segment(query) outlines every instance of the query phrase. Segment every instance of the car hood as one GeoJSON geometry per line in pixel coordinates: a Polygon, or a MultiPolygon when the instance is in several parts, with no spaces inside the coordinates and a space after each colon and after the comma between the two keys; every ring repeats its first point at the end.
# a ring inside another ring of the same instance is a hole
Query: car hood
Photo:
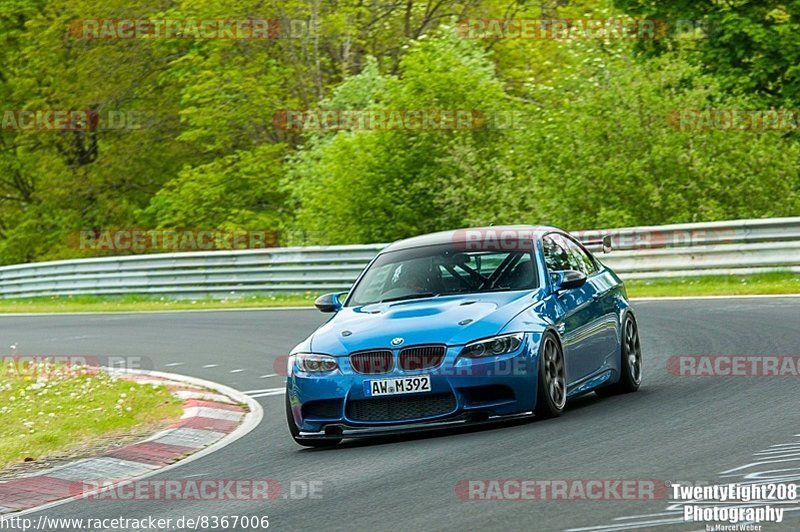
{"type": "Polygon", "coordinates": [[[393,339],[402,337],[404,346],[434,343],[452,345],[461,345],[477,339],[493,336],[503,331],[504,326],[516,316],[540,300],[541,294],[528,291],[515,291],[440,297],[375,304],[344,308],[310,337],[310,348],[313,352],[334,355],[342,355],[364,349],[391,348],[393,339]]]}

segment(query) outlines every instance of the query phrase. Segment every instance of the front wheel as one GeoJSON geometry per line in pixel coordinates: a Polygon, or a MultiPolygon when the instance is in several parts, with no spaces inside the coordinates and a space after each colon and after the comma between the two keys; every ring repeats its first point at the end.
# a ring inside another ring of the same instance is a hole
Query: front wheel
{"type": "Polygon", "coordinates": [[[534,413],[537,418],[551,418],[561,416],[566,402],[566,377],[563,351],[555,336],[551,333],[546,333],[542,341],[539,363],[537,395],[534,413]]]}
{"type": "Polygon", "coordinates": [[[596,393],[601,396],[609,396],[617,394],[629,393],[638,390],[642,379],[642,353],[637,324],[633,316],[629,313],[624,320],[621,350],[620,370],[621,374],[619,382],[609,386],[598,389],[596,393]]]}
{"type": "Polygon", "coordinates": [[[285,405],[288,427],[292,437],[296,443],[302,446],[317,448],[331,447],[339,444],[342,440],[341,438],[335,439],[321,439],[317,440],[309,439],[299,439],[299,430],[294,421],[288,392],[287,391],[285,398],[285,405]]]}

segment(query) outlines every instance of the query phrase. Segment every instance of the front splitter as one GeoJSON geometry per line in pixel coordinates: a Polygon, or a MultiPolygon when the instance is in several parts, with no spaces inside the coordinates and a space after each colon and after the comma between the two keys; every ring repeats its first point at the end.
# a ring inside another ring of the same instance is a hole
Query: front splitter
{"type": "Polygon", "coordinates": [[[362,438],[425,432],[453,428],[479,426],[493,424],[504,421],[509,421],[529,419],[533,417],[533,412],[524,412],[526,413],[513,414],[502,416],[490,416],[485,419],[475,420],[473,416],[463,414],[459,417],[446,420],[383,426],[365,427],[358,427],[340,423],[331,424],[326,426],[325,430],[314,432],[301,431],[297,439],[316,440],[333,440],[345,438],[362,438]]]}

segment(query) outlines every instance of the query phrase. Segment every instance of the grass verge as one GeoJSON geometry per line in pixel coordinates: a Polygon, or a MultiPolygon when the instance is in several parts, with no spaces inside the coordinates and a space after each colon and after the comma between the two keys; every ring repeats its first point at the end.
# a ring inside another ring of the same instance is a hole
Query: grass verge
{"type": "Polygon", "coordinates": [[[182,413],[182,403],[164,387],[140,384],[110,376],[105,372],[45,363],[29,364],[6,360],[0,363],[0,464],[0,470],[17,463],[36,461],[54,455],[62,455],[89,448],[99,440],[146,429],[150,426],[155,428],[179,419],[182,413]]]}
{"type": "Polygon", "coordinates": [[[752,295],[791,294],[800,294],[800,275],[789,272],[770,273],[740,276],[736,275],[687,277],[672,279],[630,280],[625,283],[630,297],[666,297],[699,296],[752,295]]]}
{"type": "Polygon", "coordinates": [[[23,299],[0,299],[0,313],[101,312],[113,312],[214,309],[281,307],[299,306],[312,307],[315,299],[319,294],[289,294],[270,296],[266,295],[250,296],[232,299],[213,299],[207,298],[179,300],[162,297],[132,295],[128,296],[76,296],[46,297],[23,299]]]}
{"type": "MultiPolygon", "coordinates": [[[[0,299],[0,313],[29,313],[118,312],[211,309],[274,308],[298,306],[311,308],[315,298],[320,294],[312,293],[301,294],[259,295],[217,300],[208,298],[192,300],[181,300],[143,295],[117,296],[82,296],[48,297],[24,299],[0,299]]],[[[670,279],[628,280],[626,284],[630,297],[671,297],[690,296],[737,295],[800,294],[800,274],[787,272],[751,275],[703,276],[670,279]]]]}

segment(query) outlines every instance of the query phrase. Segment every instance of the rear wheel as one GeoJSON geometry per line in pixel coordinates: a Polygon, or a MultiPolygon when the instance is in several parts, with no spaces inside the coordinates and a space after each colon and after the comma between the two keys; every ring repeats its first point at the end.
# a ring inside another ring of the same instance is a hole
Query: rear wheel
{"type": "Polygon", "coordinates": [[[560,416],[563,411],[566,401],[566,378],[563,352],[559,343],[553,333],[546,333],[542,341],[539,364],[536,406],[533,413],[539,418],[551,418],[560,416]]]}
{"type": "Polygon", "coordinates": [[[317,448],[330,447],[335,446],[341,442],[342,438],[328,439],[320,439],[316,440],[312,439],[300,439],[299,434],[300,432],[294,421],[291,409],[291,406],[288,392],[285,397],[285,406],[288,426],[292,437],[296,443],[302,446],[317,448]]]}
{"type": "Polygon", "coordinates": [[[617,394],[629,393],[638,390],[642,377],[642,353],[636,321],[632,315],[628,314],[625,318],[622,331],[620,370],[621,375],[619,382],[609,386],[598,389],[596,393],[601,396],[609,396],[617,394]]]}

